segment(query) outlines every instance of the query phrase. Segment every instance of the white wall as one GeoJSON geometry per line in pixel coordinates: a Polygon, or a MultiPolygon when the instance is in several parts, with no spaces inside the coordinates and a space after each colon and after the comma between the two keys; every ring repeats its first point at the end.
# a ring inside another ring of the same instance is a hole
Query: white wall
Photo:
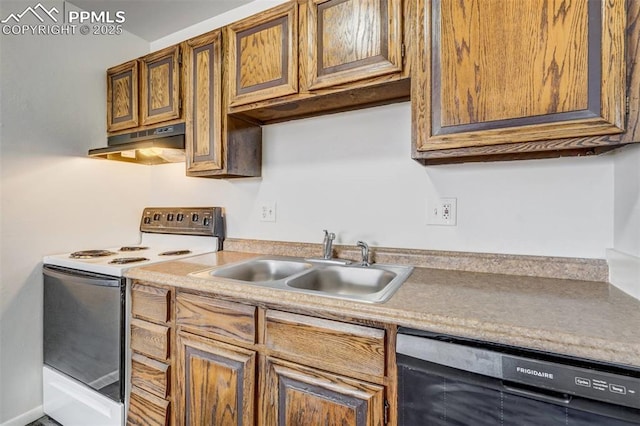
{"type": "Polygon", "coordinates": [[[182,165],[152,170],[152,179],[162,190],[152,191],[152,203],[159,205],[221,205],[227,208],[227,228],[229,237],[315,242],[321,242],[324,227],[338,233],[338,243],[353,244],[359,238],[379,246],[484,252],[599,258],[605,257],[605,249],[613,245],[613,165],[611,156],[425,167],[410,159],[410,104],[403,103],[369,109],[271,125],[263,127],[263,178],[221,181],[185,177],[182,165]],[[425,226],[427,201],[438,196],[458,197],[458,223],[457,227],[425,226]],[[277,222],[267,223],[258,221],[261,202],[277,202],[277,222]]]}
{"type": "MultiPolygon", "coordinates": [[[[44,255],[81,249],[109,246],[137,236],[137,226],[142,207],[148,204],[149,167],[90,159],[85,156],[88,149],[106,144],[106,86],[105,69],[148,52],[150,44],[134,36],[124,34],[119,36],[0,36],[0,91],[1,95],[0,138],[1,192],[0,313],[0,424],[23,426],[41,414],[42,318],[42,293],[41,260],[44,255]]],[[[27,3],[12,2],[0,9],[0,16],[22,11],[27,3]]]]}
{"type": "Polygon", "coordinates": [[[610,282],[637,298],[640,299],[640,146],[627,146],[616,152],[614,167],[614,196],[615,200],[614,225],[614,241],[613,250],[608,251],[607,256],[610,267],[610,282]]]}

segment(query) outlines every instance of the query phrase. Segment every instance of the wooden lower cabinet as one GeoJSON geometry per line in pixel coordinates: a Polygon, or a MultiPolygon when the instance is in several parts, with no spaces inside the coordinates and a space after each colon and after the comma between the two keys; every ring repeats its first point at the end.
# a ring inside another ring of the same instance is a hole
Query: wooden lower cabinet
{"type": "Polygon", "coordinates": [[[320,371],[268,357],[265,362],[265,377],[262,388],[261,405],[264,426],[301,426],[316,425],[365,426],[384,425],[385,415],[384,388],[381,386],[320,371]]]}
{"type": "Polygon", "coordinates": [[[254,425],[254,385],[256,381],[256,352],[217,341],[183,332],[178,332],[177,337],[177,395],[176,400],[178,425],[200,426],[211,425],[254,425]]]}

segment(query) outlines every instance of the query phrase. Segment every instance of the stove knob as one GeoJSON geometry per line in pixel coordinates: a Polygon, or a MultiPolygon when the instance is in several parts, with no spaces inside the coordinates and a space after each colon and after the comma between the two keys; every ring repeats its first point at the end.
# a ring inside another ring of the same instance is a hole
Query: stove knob
{"type": "Polygon", "coordinates": [[[205,226],[209,226],[210,222],[210,219],[207,217],[206,216],[203,220],[203,225],[205,226]]]}
{"type": "Polygon", "coordinates": [[[170,213],[167,216],[167,220],[169,221],[173,221],[174,219],[174,214],[170,213]]]}
{"type": "Polygon", "coordinates": [[[178,222],[182,222],[184,219],[184,214],[180,213],[179,213],[176,218],[178,222]]]}
{"type": "Polygon", "coordinates": [[[155,221],[159,221],[161,219],[161,215],[159,213],[155,213],[153,216],[153,220],[155,221]]]}
{"type": "Polygon", "coordinates": [[[150,224],[151,222],[151,218],[149,217],[145,217],[144,220],[144,224],[150,224]]]}
{"type": "Polygon", "coordinates": [[[195,214],[192,214],[191,220],[194,222],[198,222],[199,218],[199,215],[197,213],[193,213],[195,214]]]}

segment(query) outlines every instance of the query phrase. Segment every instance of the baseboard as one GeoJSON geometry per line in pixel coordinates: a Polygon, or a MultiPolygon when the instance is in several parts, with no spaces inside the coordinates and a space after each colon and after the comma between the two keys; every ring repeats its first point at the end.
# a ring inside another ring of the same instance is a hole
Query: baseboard
{"type": "Polygon", "coordinates": [[[613,249],[607,249],[607,261],[609,265],[609,282],[613,285],[640,301],[640,257],[635,256],[613,249]]]}
{"type": "Polygon", "coordinates": [[[1,424],[0,426],[24,426],[38,419],[44,415],[43,408],[42,404],[33,409],[1,424]]]}

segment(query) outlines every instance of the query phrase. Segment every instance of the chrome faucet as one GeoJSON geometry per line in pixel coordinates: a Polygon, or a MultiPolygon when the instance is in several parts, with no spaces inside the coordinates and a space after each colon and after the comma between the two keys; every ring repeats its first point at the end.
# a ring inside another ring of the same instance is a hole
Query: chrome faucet
{"type": "Polygon", "coordinates": [[[367,243],[362,241],[357,241],[356,245],[361,248],[361,253],[362,259],[360,265],[366,267],[370,266],[369,259],[369,247],[367,243]]]}
{"type": "Polygon", "coordinates": [[[333,233],[329,233],[327,230],[323,230],[324,234],[323,249],[323,258],[328,260],[332,258],[332,245],[334,238],[335,240],[335,234],[333,233]]]}

